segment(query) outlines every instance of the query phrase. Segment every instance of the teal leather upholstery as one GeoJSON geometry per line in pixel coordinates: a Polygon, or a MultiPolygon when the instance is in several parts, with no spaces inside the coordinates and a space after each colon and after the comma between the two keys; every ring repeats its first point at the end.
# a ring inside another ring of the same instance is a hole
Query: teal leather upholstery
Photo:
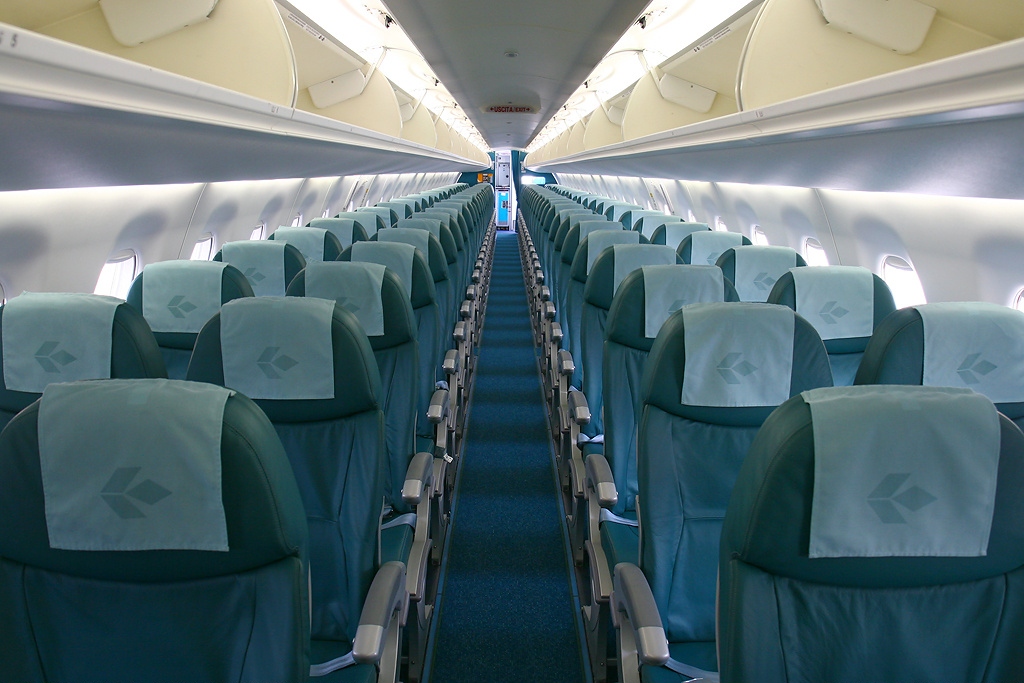
{"type": "MultiPolygon", "coordinates": [[[[110,377],[120,379],[149,378],[167,378],[166,367],[157,341],[141,313],[128,303],[117,306],[115,311],[111,333],[110,377]]],[[[2,371],[0,371],[0,429],[18,413],[39,398],[40,394],[32,392],[16,391],[7,388],[2,371]]],[[[0,333],[3,329],[4,307],[0,305],[0,333]]],[[[0,359],[3,359],[3,342],[0,334],[0,359]]]]}
{"type": "MultiPolygon", "coordinates": [[[[333,218],[349,219],[354,221],[363,231],[367,239],[377,232],[379,227],[383,227],[383,219],[380,217],[365,211],[349,211],[336,214],[333,218]]],[[[322,228],[327,226],[318,226],[322,228]]],[[[311,221],[311,224],[316,221],[311,221]]]]}
{"type": "MultiPolygon", "coordinates": [[[[168,379],[184,379],[198,333],[174,332],[153,332],[166,367],[168,379]]],[[[254,296],[251,286],[242,273],[236,268],[228,264],[223,270],[219,303],[222,304],[237,298],[254,296]]],[[[144,309],[144,290],[145,267],[133,282],[127,296],[126,302],[142,315],[144,309]]]]}
{"type": "MultiPolygon", "coordinates": [[[[850,385],[853,380],[871,336],[823,340],[833,366],[833,377],[836,385],[850,385]],[[848,368],[853,371],[836,372],[848,368]]],[[[885,282],[878,276],[873,274],[873,327],[877,328],[882,321],[896,309],[891,292],[885,282]]],[[[798,310],[796,303],[796,291],[792,273],[786,273],[779,278],[768,297],[768,303],[778,304],[788,306],[802,315],[819,313],[818,311],[804,312],[798,310]]]]}
{"type": "MultiPolygon", "coordinates": [[[[284,296],[288,284],[295,275],[305,267],[306,263],[305,259],[297,248],[291,245],[285,244],[282,267],[285,285],[281,292],[274,294],[278,296],[284,296]]],[[[250,266],[244,263],[231,262],[230,264],[245,274],[250,266]]],[[[213,257],[212,261],[224,261],[222,248],[213,257]]]]}
{"type": "MultiPolygon", "coordinates": [[[[611,466],[618,493],[618,500],[612,511],[619,515],[635,514],[635,500],[637,488],[636,460],[637,432],[641,411],[641,383],[649,355],[655,340],[645,335],[646,288],[642,271],[632,273],[622,282],[609,307],[606,319],[603,364],[605,456],[611,466]]],[[[722,301],[735,302],[739,300],[734,288],[728,280],[723,279],[722,301]]],[[[690,303],[697,303],[686,298],[688,293],[680,292],[678,296],[690,303]]]]}
{"type": "Polygon", "coordinates": [[[305,681],[309,668],[308,541],[305,515],[295,479],[273,427],[256,405],[237,393],[228,399],[223,414],[221,450],[222,488],[229,543],[229,552],[173,550],[127,551],[74,551],[50,549],[47,534],[37,432],[39,401],[25,409],[0,436],[0,679],[22,683],[150,680],[155,683],[305,681]]]}
{"type": "MultiPolygon", "coordinates": [[[[809,406],[798,395],[780,406],[764,424],[740,470],[725,519],[720,550],[719,635],[722,680],[771,683],[852,680],[925,682],[946,680],[968,683],[1011,682],[1024,670],[1024,537],[1019,523],[1024,515],[1024,436],[1005,416],[1000,416],[1001,444],[994,514],[986,557],[889,557],[808,559],[808,550],[814,481],[814,426],[809,406]]],[[[929,453],[919,454],[925,463],[929,453]]]]}
{"type": "MultiPolygon", "coordinates": [[[[416,326],[416,334],[418,349],[418,368],[415,381],[417,398],[417,416],[425,416],[437,381],[440,379],[441,365],[432,361],[437,355],[439,313],[435,298],[434,282],[426,259],[417,253],[413,260],[413,270],[410,301],[416,326]]],[[[417,419],[417,443],[416,450],[430,450],[434,437],[432,426],[426,419],[417,419]]],[[[351,261],[351,248],[344,251],[339,259],[341,261],[351,261]]]]}
{"type": "MultiPolygon", "coordinates": [[[[298,482],[309,528],[312,599],[312,638],[338,658],[350,651],[365,597],[379,564],[378,530],[387,469],[380,377],[370,342],[355,316],[335,303],[331,325],[331,338],[335,386],[333,399],[256,400],[278,433],[298,482]]],[[[199,335],[187,379],[223,385],[220,313],[207,324],[199,335]]]]}
{"type": "MultiPolygon", "coordinates": [[[[677,250],[685,264],[692,264],[693,262],[691,257],[692,239],[689,235],[678,245],[677,250]]],[[[741,236],[740,240],[742,245],[752,245],[751,241],[745,236],[741,236]]],[[[704,264],[696,264],[700,266],[704,264]]]]}
{"type": "MultiPolygon", "coordinates": [[[[323,229],[327,231],[323,236],[323,241],[322,245],[323,251],[323,261],[332,261],[337,259],[343,249],[343,245],[339,239],[330,229],[326,227],[311,226],[311,229],[323,229]]],[[[276,240],[276,231],[267,237],[268,240],[276,240]]],[[[290,230],[303,230],[300,228],[287,228],[290,230]]],[[[304,255],[305,260],[311,260],[304,255]]]]}
{"type": "MultiPolygon", "coordinates": [[[[339,216],[332,218],[325,218],[315,219],[309,222],[309,227],[328,230],[338,238],[340,247],[339,251],[349,247],[352,243],[369,239],[369,235],[360,218],[353,218],[352,215],[359,215],[354,213],[346,217],[339,216]]],[[[337,256],[333,258],[324,260],[336,260],[337,256]]]]}
{"type": "MultiPolygon", "coordinates": [[[[604,351],[608,313],[615,293],[614,280],[616,269],[616,248],[605,250],[595,261],[584,288],[582,310],[579,330],[581,346],[580,357],[573,356],[577,364],[582,365],[583,377],[583,388],[591,413],[591,421],[586,427],[586,433],[591,436],[604,433],[603,406],[604,385],[603,380],[604,351]]],[[[646,259],[637,259],[632,266],[663,264],[662,256],[666,253],[681,265],[681,259],[670,250],[658,245],[649,244],[641,247],[643,253],[647,255],[646,259]]]]}
{"type": "MultiPolygon", "coordinates": [[[[380,373],[385,424],[386,451],[389,464],[386,481],[386,503],[399,512],[408,512],[412,509],[403,501],[401,492],[409,462],[414,454],[417,417],[417,382],[419,362],[416,324],[412,307],[402,282],[394,272],[387,268],[384,274],[381,291],[384,319],[384,335],[368,337],[380,373]]],[[[288,296],[306,296],[304,269],[296,277],[289,286],[288,296]]],[[[337,293],[339,299],[347,296],[341,287],[337,293]]],[[[344,280],[343,273],[338,279],[340,285],[344,280]]],[[[339,266],[349,265],[338,261],[339,266]]]]}
{"type": "MultiPolygon", "coordinates": [[[[895,310],[878,323],[874,333],[867,343],[854,384],[891,384],[922,385],[924,377],[924,324],[916,306],[895,310]]],[[[1024,402],[996,402],[997,409],[1024,430],[1024,402]]],[[[965,316],[964,325],[971,325],[970,319],[965,316]]]]}
{"type": "MultiPolygon", "coordinates": [[[[777,281],[787,273],[789,267],[803,267],[807,265],[803,256],[793,250],[786,249],[795,257],[795,263],[789,265],[785,271],[762,273],[756,280],[756,287],[761,302],[766,300],[777,281]]],[[[717,264],[723,271],[723,275],[736,285],[742,300],[742,282],[737,287],[736,258],[736,248],[729,248],[719,258],[717,264]]],[[[744,245],[749,249],[769,249],[778,250],[784,248],[778,247],[761,247],[754,245],[744,245]]],[[[684,248],[682,243],[680,249],[684,248]]],[[[745,300],[754,300],[749,298],[745,300]]]]}
{"type": "MultiPolygon", "coordinates": [[[[700,666],[714,660],[716,583],[719,539],[725,512],[737,473],[757,432],[775,406],[729,408],[681,404],[681,391],[685,376],[697,372],[697,377],[716,372],[716,367],[695,367],[687,362],[684,343],[686,315],[677,310],[662,327],[652,347],[642,382],[637,459],[637,505],[640,524],[640,567],[649,583],[670,643],[688,643],[701,653],[694,664],[700,666]]],[[[796,314],[781,307],[793,317],[792,365],[789,396],[811,388],[831,386],[831,375],[824,346],[814,328],[796,314]]],[[[723,329],[731,317],[744,316],[750,305],[723,303],[701,305],[715,314],[702,319],[708,334],[728,335],[723,329]]],[[[746,381],[758,382],[756,372],[746,381]]]]}

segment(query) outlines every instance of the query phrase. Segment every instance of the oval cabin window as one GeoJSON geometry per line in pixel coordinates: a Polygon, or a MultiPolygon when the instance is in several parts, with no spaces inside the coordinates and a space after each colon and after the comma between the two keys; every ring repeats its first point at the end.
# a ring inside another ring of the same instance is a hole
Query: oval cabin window
{"type": "Polygon", "coordinates": [[[901,257],[889,255],[882,261],[882,277],[891,290],[897,307],[902,308],[915,305],[923,304],[927,302],[921,283],[916,271],[910,263],[901,257]]]}
{"type": "Polygon", "coordinates": [[[251,232],[249,240],[260,240],[264,239],[266,224],[262,224],[255,227],[251,232]]]}
{"type": "MultiPolygon", "coordinates": [[[[1017,310],[1024,311],[1024,289],[1020,289],[1015,296],[1013,302],[1013,307],[1017,310]]],[[[2,295],[2,287],[0,287],[0,295],[2,295]]]]}
{"type": "Polygon", "coordinates": [[[94,292],[96,294],[112,296],[124,299],[137,273],[138,257],[134,251],[128,250],[116,255],[107,261],[101,270],[94,292]]]}
{"type": "Polygon", "coordinates": [[[752,241],[754,245],[769,246],[770,243],[765,232],[756,224],[752,226],[752,241]]]}
{"type": "Polygon", "coordinates": [[[813,237],[809,237],[804,240],[803,248],[804,256],[808,266],[830,266],[827,254],[819,241],[813,237]]]}
{"type": "Polygon", "coordinates": [[[211,235],[207,235],[196,242],[190,256],[190,260],[210,260],[214,253],[214,237],[211,235]]]}

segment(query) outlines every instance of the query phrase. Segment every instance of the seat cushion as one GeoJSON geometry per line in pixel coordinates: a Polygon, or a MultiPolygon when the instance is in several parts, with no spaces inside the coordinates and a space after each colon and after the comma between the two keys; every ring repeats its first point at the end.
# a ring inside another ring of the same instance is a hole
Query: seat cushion
{"type": "Polygon", "coordinates": [[[637,527],[605,520],[600,526],[601,534],[601,542],[609,562],[609,568],[613,569],[619,563],[625,562],[639,564],[639,531],[637,527]]]}
{"type": "Polygon", "coordinates": [[[408,524],[399,524],[381,531],[381,564],[391,561],[396,561],[407,563],[414,536],[414,528],[408,524]]]}

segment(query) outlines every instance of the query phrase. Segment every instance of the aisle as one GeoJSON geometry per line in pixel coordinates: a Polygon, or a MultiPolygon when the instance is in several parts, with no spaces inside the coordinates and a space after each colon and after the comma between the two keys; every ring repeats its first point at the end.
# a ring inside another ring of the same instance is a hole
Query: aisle
{"type": "Polygon", "coordinates": [[[583,680],[580,645],[555,477],[515,233],[498,232],[494,262],[476,379],[448,552],[429,677],[429,683],[571,682],[583,680]]]}

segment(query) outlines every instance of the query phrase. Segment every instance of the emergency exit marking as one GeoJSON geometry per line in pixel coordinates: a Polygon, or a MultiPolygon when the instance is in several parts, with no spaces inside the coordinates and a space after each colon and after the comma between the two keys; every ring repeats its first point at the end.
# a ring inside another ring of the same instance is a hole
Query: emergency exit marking
{"type": "Polygon", "coordinates": [[[494,105],[487,107],[486,111],[492,113],[500,113],[525,114],[534,113],[534,107],[527,105],[494,105]]]}

